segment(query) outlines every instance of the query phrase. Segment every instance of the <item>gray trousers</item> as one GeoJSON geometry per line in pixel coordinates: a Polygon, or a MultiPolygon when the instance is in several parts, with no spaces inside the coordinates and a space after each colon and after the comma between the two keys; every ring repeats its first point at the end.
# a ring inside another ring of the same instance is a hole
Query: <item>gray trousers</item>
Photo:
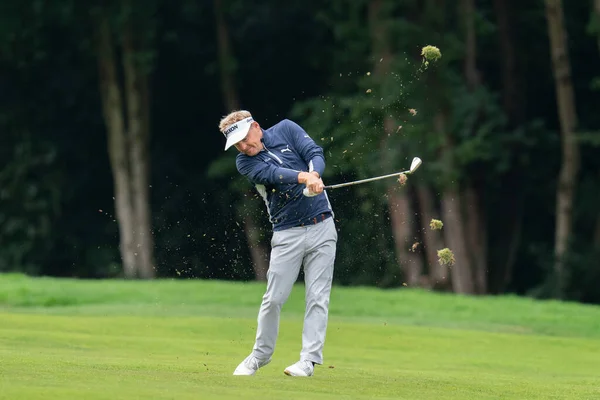
{"type": "Polygon", "coordinates": [[[327,328],[329,303],[338,235],[333,216],[317,224],[292,228],[286,230],[274,232],[271,241],[272,248],[269,269],[267,275],[267,285],[258,316],[258,324],[255,344],[253,350],[253,355],[262,360],[270,359],[274,352],[279,329],[280,315],[283,304],[287,301],[293,286],[297,279],[302,265],[304,266],[305,284],[305,299],[306,305],[302,338],[302,348],[299,359],[323,364],[323,350],[327,328]]]}

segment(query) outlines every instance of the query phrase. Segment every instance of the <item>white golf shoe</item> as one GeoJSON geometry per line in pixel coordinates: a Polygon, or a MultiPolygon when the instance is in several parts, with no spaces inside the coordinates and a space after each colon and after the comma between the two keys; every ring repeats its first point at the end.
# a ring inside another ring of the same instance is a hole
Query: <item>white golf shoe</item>
{"type": "Polygon", "coordinates": [[[301,360],[288,367],[284,371],[284,373],[289,376],[295,376],[306,377],[314,375],[314,364],[310,361],[305,360],[301,360]]]}
{"type": "Polygon", "coordinates": [[[250,355],[242,361],[234,371],[233,375],[253,375],[257,372],[259,368],[263,367],[271,362],[271,359],[265,360],[260,360],[252,355],[250,355]]]}

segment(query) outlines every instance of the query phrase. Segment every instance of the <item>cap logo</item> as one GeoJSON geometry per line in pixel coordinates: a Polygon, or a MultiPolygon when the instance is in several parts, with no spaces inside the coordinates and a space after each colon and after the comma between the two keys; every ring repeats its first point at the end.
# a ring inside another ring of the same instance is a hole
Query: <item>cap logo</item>
{"type": "Polygon", "coordinates": [[[224,133],[226,136],[233,132],[234,131],[238,129],[238,125],[237,123],[235,124],[226,130],[224,133]]]}

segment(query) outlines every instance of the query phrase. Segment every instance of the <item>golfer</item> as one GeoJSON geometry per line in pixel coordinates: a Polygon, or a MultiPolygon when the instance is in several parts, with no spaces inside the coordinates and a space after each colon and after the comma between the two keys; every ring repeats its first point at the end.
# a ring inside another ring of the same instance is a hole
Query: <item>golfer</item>
{"type": "Polygon", "coordinates": [[[315,364],[323,364],[323,352],[328,320],[328,310],[338,235],[335,226],[332,209],[321,178],[325,168],[323,151],[298,124],[286,119],[267,129],[263,129],[247,110],[231,112],[220,121],[219,128],[226,138],[225,151],[234,145],[239,152],[236,158],[236,169],[253,184],[266,203],[268,215],[273,228],[269,269],[267,273],[267,284],[258,315],[255,343],[251,354],[234,370],[234,375],[254,375],[258,369],[271,362],[277,339],[282,306],[287,300],[303,266],[305,277],[305,311],[300,360],[285,369],[284,374],[291,376],[313,376],[315,364]],[[304,188],[319,195],[311,197],[302,195],[304,188]]]}

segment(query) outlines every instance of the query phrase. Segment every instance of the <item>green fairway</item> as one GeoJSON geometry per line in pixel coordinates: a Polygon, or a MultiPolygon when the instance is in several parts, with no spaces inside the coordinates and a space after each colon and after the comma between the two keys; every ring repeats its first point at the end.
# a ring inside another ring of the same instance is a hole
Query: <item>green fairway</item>
{"type": "Polygon", "coordinates": [[[505,297],[472,298],[407,289],[383,291],[375,289],[334,287],[331,302],[331,315],[325,351],[325,364],[317,368],[312,378],[293,378],[283,375],[283,368],[298,360],[302,325],[303,287],[298,285],[284,308],[279,339],[273,361],[253,377],[232,377],[236,365],[250,352],[254,339],[256,315],[263,291],[263,284],[173,280],[141,282],[33,279],[15,275],[0,275],[0,399],[367,399],[376,398],[405,399],[600,399],[600,307],[505,297]]]}

